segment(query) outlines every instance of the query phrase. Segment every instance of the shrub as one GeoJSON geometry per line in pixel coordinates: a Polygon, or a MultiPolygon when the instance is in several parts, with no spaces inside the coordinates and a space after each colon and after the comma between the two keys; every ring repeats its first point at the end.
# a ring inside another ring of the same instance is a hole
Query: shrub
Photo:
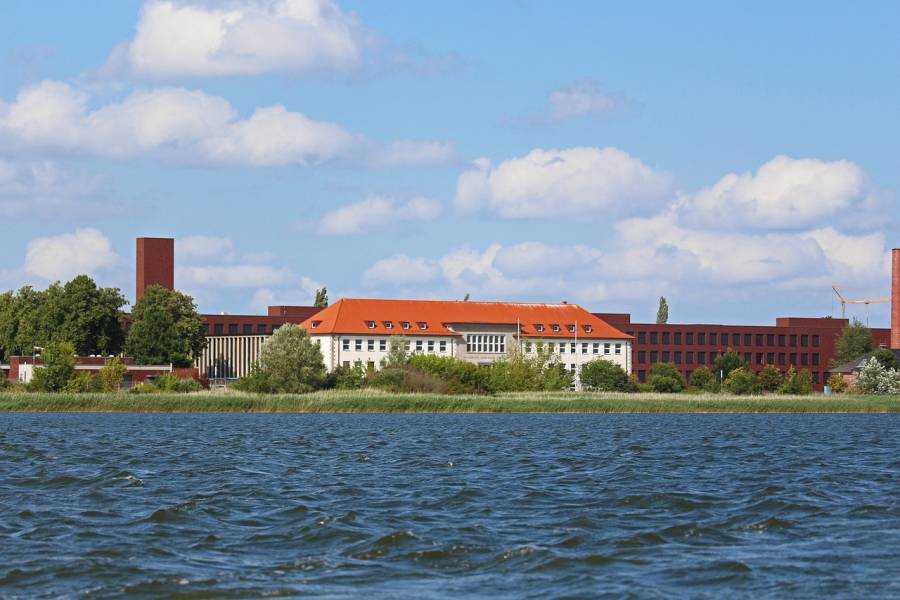
{"type": "Polygon", "coordinates": [[[139,384],[131,388],[130,393],[138,394],[155,393],[187,393],[199,391],[203,389],[202,385],[194,379],[179,379],[173,374],[167,373],[158,377],[151,381],[139,384]]]}
{"type": "Polygon", "coordinates": [[[716,358],[714,362],[714,371],[722,376],[723,380],[729,375],[731,371],[744,366],[744,362],[736,352],[732,348],[728,348],[726,352],[716,358]]]}
{"type": "Polygon", "coordinates": [[[588,389],[603,391],[610,391],[633,392],[635,388],[630,375],[621,367],[617,364],[604,359],[596,359],[582,366],[581,371],[581,383],[588,389]]]}
{"type": "Polygon", "coordinates": [[[124,377],[127,372],[127,368],[119,358],[112,358],[99,370],[99,384],[102,391],[111,393],[119,391],[124,377]]]}
{"type": "Polygon", "coordinates": [[[327,375],[321,351],[318,344],[312,341],[305,330],[294,325],[287,324],[282,326],[263,344],[258,361],[250,374],[238,382],[235,387],[246,391],[276,393],[304,393],[323,388],[327,382],[327,375]]]}
{"type": "Polygon", "coordinates": [[[338,389],[360,389],[366,385],[368,378],[368,370],[363,366],[362,362],[358,360],[351,366],[342,366],[338,367],[332,372],[331,377],[334,387],[338,389]]]}
{"type": "Polygon", "coordinates": [[[409,367],[424,372],[429,373],[441,379],[446,383],[450,393],[488,393],[492,392],[490,370],[472,363],[454,358],[420,354],[411,356],[408,361],[409,367]]]}
{"type": "Polygon", "coordinates": [[[755,374],[751,371],[743,367],[740,367],[731,371],[723,383],[723,388],[731,394],[740,395],[748,395],[754,393],[757,388],[757,379],[755,374]]]}
{"type": "Polygon", "coordinates": [[[885,348],[880,348],[873,353],[872,357],[879,361],[885,369],[892,370],[898,369],[898,364],[896,356],[893,351],[885,348]]]}
{"type": "Polygon", "coordinates": [[[446,381],[433,374],[413,368],[407,368],[402,379],[399,392],[412,393],[421,393],[444,394],[449,393],[449,387],[446,381]]]}
{"type": "Polygon", "coordinates": [[[766,365],[760,373],[757,380],[757,384],[760,391],[765,392],[776,392],[780,389],[784,382],[784,377],[780,371],[773,365],[766,365]]]}
{"type": "Polygon", "coordinates": [[[678,393],[682,391],[684,387],[684,383],[681,374],[673,363],[658,363],[652,366],[649,382],[654,392],[665,393],[678,393]]]}
{"type": "Polygon", "coordinates": [[[536,354],[526,356],[517,352],[512,352],[507,358],[496,361],[487,368],[489,373],[489,389],[495,392],[538,391],[558,391],[568,389],[572,383],[572,376],[559,361],[558,357],[539,347],[536,354]]]}
{"type": "Polygon", "coordinates": [[[847,393],[849,386],[842,376],[836,374],[832,374],[827,381],[827,385],[831,388],[834,393],[847,393]]]}
{"type": "Polygon", "coordinates": [[[44,366],[34,369],[34,374],[28,389],[35,391],[52,392],[62,391],[68,382],[75,374],[75,353],[73,345],[65,342],[48,344],[42,355],[44,366]]]}
{"type": "Polygon", "coordinates": [[[90,373],[85,371],[78,373],[67,382],[62,390],[68,393],[88,393],[100,391],[99,379],[90,373]]]}
{"type": "Polygon", "coordinates": [[[856,384],[859,391],[869,394],[896,394],[900,393],[900,371],[886,369],[883,364],[874,357],[871,357],[866,363],[859,375],[856,384]]]}
{"type": "Polygon", "coordinates": [[[706,367],[700,367],[691,374],[690,381],[690,386],[697,389],[709,392],[714,392],[718,390],[718,382],[710,369],[706,367]]]}
{"type": "Polygon", "coordinates": [[[807,395],[813,392],[813,387],[811,373],[805,369],[798,374],[792,365],[786,375],[783,383],[779,391],[783,394],[802,395],[807,395]]]}

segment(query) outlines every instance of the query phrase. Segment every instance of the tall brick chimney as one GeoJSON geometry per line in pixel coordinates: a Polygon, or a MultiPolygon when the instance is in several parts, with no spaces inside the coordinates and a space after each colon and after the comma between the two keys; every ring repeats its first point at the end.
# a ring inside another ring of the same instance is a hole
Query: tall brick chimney
{"type": "Polygon", "coordinates": [[[174,289],[174,238],[136,238],[136,286],[135,301],[139,300],[148,286],[159,285],[169,289],[174,289]]]}
{"type": "Polygon", "coordinates": [[[890,345],[892,349],[900,349],[900,248],[895,248],[892,252],[892,282],[891,305],[891,343],[890,345]]]}

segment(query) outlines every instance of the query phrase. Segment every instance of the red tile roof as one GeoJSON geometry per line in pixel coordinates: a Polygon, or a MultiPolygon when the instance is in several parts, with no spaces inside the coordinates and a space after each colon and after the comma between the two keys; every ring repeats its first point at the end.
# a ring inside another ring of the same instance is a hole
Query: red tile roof
{"type": "Polygon", "coordinates": [[[578,337],[586,339],[629,339],[632,338],[577,305],[488,302],[362,299],[342,299],[299,324],[313,335],[334,334],[448,336],[461,335],[450,329],[454,324],[519,325],[522,337],[547,338],[573,338],[575,334],[568,329],[577,323],[578,337]],[[402,329],[403,322],[409,323],[409,329],[402,329]],[[427,328],[422,330],[418,323],[426,323],[427,328]],[[559,332],[553,331],[553,325],[559,325],[559,332]],[[394,326],[390,329],[385,326],[388,322],[394,326]],[[543,331],[538,330],[539,325],[543,325],[543,331]]]}

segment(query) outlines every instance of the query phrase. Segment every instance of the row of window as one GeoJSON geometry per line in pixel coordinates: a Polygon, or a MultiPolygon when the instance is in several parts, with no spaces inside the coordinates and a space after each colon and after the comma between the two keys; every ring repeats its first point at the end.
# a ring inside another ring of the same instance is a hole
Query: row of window
{"type": "MultiPolygon", "coordinates": [[[[718,352],[668,351],[651,351],[639,350],[637,354],[637,364],[646,364],[649,355],[649,364],[674,362],[676,364],[695,364],[696,357],[696,364],[712,364],[720,354],[718,352]]],[[[820,366],[820,353],[783,353],[743,352],[743,359],[746,364],[761,366],[769,364],[783,366],[791,365],[808,366],[820,366]]]]}
{"type": "Polygon", "coordinates": [[[466,337],[466,353],[505,353],[506,349],[506,337],[503,335],[492,335],[468,334],[466,337]]]}
{"type": "MultiPolygon", "coordinates": [[[[342,351],[349,351],[352,349],[358,352],[365,351],[372,352],[376,351],[376,345],[379,352],[387,352],[388,348],[388,343],[386,339],[350,339],[346,338],[342,340],[342,351]]],[[[447,353],[447,340],[416,340],[414,343],[407,340],[405,343],[405,350],[410,353],[414,348],[416,352],[422,352],[426,351],[432,353],[436,350],[441,353],[447,353]]]]}
{"type": "Polygon", "coordinates": [[[796,334],[751,334],[704,332],[646,332],[642,331],[637,333],[636,343],[640,345],[647,344],[648,337],[651,345],[661,344],[666,345],[700,345],[730,345],[734,347],[744,346],[775,347],[777,342],[777,347],[799,347],[809,347],[811,342],[812,347],[820,347],[820,335],[796,334]]]}
{"type": "MultiPolygon", "coordinates": [[[[571,342],[559,342],[558,344],[553,342],[546,343],[547,350],[551,353],[557,352],[561,354],[567,353],[574,354],[578,353],[578,346],[580,346],[581,354],[586,355],[590,354],[599,355],[601,348],[601,343],[595,342],[590,343],[586,342],[579,343],[571,342]]],[[[612,354],[619,355],[622,353],[622,343],[602,343],[603,354],[608,355],[612,354]]],[[[531,353],[544,346],[543,342],[534,345],[530,342],[525,342],[525,353],[531,353]]]]}
{"type": "MultiPolygon", "coordinates": [[[[824,372],[820,378],[820,373],[814,370],[811,374],[813,384],[817,385],[821,382],[827,382],[831,375],[831,372],[824,372]]],[[[648,373],[646,370],[638,370],[637,372],[638,380],[642,382],[646,382],[648,373]]],[[[685,371],[684,376],[687,381],[689,381],[692,371],[685,371]]],[[[759,370],[755,373],[759,376],[759,370]]]]}
{"type": "MultiPolygon", "coordinates": [[[[245,324],[241,325],[232,323],[227,326],[228,335],[267,335],[274,332],[278,329],[279,325],[256,324],[245,324]]],[[[225,324],[219,323],[214,323],[211,332],[210,323],[204,323],[204,327],[206,335],[225,335],[225,324]]]]}

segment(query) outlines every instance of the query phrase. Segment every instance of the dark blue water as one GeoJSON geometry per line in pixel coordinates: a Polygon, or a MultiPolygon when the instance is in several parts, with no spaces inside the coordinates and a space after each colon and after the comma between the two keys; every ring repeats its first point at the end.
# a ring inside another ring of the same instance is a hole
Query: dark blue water
{"type": "Polygon", "coordinates": [[[18,415],[0,414],[0,597],[158,597],[199,598],[319,595],[329,597],[761,597],[900,597],[900,419],[891,416],[633,415],[18,415]]]}

